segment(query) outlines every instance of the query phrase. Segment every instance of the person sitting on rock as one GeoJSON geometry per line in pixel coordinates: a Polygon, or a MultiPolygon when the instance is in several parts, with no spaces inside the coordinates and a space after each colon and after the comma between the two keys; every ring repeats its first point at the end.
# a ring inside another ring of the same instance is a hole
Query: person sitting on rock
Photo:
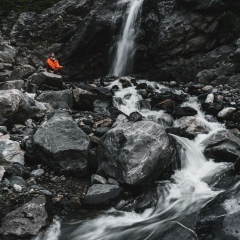
{"type": "Polygon", "coordinates": [[[59,63],[57,59],[56,60],[55,55],[53,52],[50,57],[47,60],[47,71],[52,70],[50,71],[54,71],[54,73],[58,73],[62,68],[63,70],[63,66],[59,65],[59,63]]]}

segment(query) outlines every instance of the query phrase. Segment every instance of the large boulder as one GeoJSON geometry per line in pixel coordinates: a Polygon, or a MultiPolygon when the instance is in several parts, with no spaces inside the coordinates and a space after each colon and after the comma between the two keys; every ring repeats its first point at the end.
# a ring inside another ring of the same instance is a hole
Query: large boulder
{"type": "Polygon", "coordinates": [[[35,73],[31,76],[28,79],[28,86],[31,84],[36,85],[38,89],[43,90],[48,87],[50,89],[57,90],[61,90],[63,86],[63,82],[62,77],[63,76],[52,73],[47,72],[43,71],[45,72],[35,73]]]}
{"type": "Polygon", "coordinates": [[[73,105],[73,96],[72,91],[68,90],[65,90],[61,91],[45,91],[40,94],[36,99],[37,101],[41,102],[45,102],[49,103],[54,109],[64,108],[62,109],[71,109],[73,105]]]}
{"type": "Polygon", "coordinates": [[[87,171],[87,164],[88,152],[90,145],[90,141],[88,136],[78,127],[76,122],[72,118],[68,112],[59,110],[52,114],[37,130],[34,136],[33,148],[33,152],[32,159],[37,158],[47,163],[53,169],[60,173],[73,174],[80,176],[86,175],[87,171]]]}
{"type": "Polygon", "coordinates": [[[235,162],[240,156],[240,131],[236,129],[231,129],[233,130],[223,130],[216,133],[212,135],[204,142],[203,143],[206,147],[204,151],[204,152],[207,157],[215,159],[216,161],[231,162],[235,162]]]}
{"type": "Polygon", "coordinates": [[[40,112],[43,109],[39,109],[40,106],[38,105],[36,101],[32,99],[20,91],[15,89],[11,89],[13,90],[0,90],[0,101],[1,105],[0,112],[0,125],[6,125],[10,126],[14,123],[23,123],[28,119],[40,112]]]}
{"type": "Polygon", "coordinates": [[[173,144],[170,140],[164,129],[159,124],[149,121],[140,121],[140,122],[120,124],[106,133],[101,140],[101,147],[99,148],[98,165],[98,174],[108,176],[115,178],[117,181],[131,185],[136,185],[144,182],[156,179],[161,176],[164,171],[175,159],[175,149],[173,144]]]}
{"type": "Polygon", "coordinates": [[[49,224],[51,220],[50,203],[45,196],[40,196],[33,199],[29,202],[20,207],[13,211],[7,214],[1,221],[0,235],[8,236],[14,236],[14,239],[20,239],[24,237],[30,237],[36,235],[41,229],[49,224]]]}

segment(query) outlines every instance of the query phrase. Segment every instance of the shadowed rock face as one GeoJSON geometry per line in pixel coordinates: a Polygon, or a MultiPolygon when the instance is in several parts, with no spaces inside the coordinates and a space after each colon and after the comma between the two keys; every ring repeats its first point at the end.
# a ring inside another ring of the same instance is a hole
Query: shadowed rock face
{"type": "MultiPolygon", "coordinates": [[[[216,85],[227,83],[236,86],[236,79],[239,73],[239,54],[237,40],[240,36],[237,24],[239,20],[239,3],[235,1],[220,0],[213,3],[209,1],[187,0],[145,0],[142,7],[140,22],[140,30],[136,39],[137,49],[132,74],[152,80],[172,81],[172,80],[185,82],[196,81],[207,84],[212,82],[216,85]],[[231,81],[227,82],[230,77],[231,81]]],[[[22,13],[11,30],[11,36],[17,43],[35,51],[28,54],[30,61],[20,55],[16,56],[17,62],[39,66],[39,61],[44,66],[47,58],[51,52],[57,53],[60,61],[65,67],[63,72],[71,80],[83,81],[107,75],[109,72],[113,57],[114,49],[121,33],[121,28],[125,16],[127,5],[119,9],[117,4],[118,0],[109,1],[105,0],[74,0],[70,1],[61,1],[52,7],[39,14],[31,13],[22,13]]]]}
{"type": "Polygon", "coordinates": [[[68,112],[61,111],[57,111],[52,117],[41,125],[36,132],[34,136],[34,154],[32,158],[36,157],[44,161],[49,165],[55,170],[60,173],[73,174],[80,176],[86,175],[87,171],[87,164],[88,150],[90,146],[90,142],[89,138],[77,125],[72,119],[68,112]]]}
{"type": "Polygon", "coordinates": [[[139,122],[122,124],[110,130],[101,140],[102,147],[100,147],[98,161],[99,163],[98,172],[105,175],[110,176],[123,183],[131,185],[136,185],[141,183],[145,180],[150,180],[155,179],[160,176],[167,167],[174,161],[175,151],[174,147],[170,141],[164,129],[159,125],[153,122],[147,121],[141,121],[139,122]]]}

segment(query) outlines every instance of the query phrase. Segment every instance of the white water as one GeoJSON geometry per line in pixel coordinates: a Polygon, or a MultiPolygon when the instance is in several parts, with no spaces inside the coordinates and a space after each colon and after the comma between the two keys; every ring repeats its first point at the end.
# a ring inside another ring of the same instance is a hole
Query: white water
{"type": "Polygon", "coordinates": [[[115,57],[114,58],[112,67],[110,73],[116,76],[123,76],[131,71],[132,63],[136,48],[135,47],[135,38],[138,32],[138,29],[139,25],[136,20],[139,14],[143,1],[144,0],[125,0],[123,1],[121,0],[120,3],[124,2],[128,2],[129,6],[125,23],[121,36],[117,44],[117,48],[115,57]]]}

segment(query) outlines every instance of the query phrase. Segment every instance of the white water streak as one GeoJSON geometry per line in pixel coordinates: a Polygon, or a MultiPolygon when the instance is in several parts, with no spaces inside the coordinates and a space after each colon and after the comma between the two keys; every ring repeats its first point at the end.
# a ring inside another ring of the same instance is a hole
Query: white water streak
{"type": "Polygon", "coordinates": [[[137,18],[143,2],[143,0],[130,0],[129,3],[129,9],[127,18],[123,30],[122,35],[118,43],[117,44],[117,48],[116,55],[114,59],[111,74],[115,75],[116,76],[122,76],[126,74],[127,72],[128,67],[130,72],[131,70],[131,66],[135,51],[135,38],[138,31],[138,25],[140,25],[135,22],[137,18]]]}

